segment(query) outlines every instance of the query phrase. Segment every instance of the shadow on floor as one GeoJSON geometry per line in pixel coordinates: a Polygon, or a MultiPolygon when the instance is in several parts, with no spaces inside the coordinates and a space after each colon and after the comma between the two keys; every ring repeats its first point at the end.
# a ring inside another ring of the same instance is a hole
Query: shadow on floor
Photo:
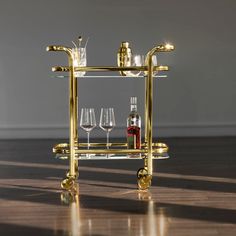
{"type": "MultiPolygon", "coordinates": [[[[194,206],[190,206],[179,204],[171,204],[167,203],[155,202],[151,211],[154,215],[164,214],[165,217],[190,219],[208,221],[214,222],[229,223],[236,224],[236,210],[224,209],[215,208],[207,207],[194,206]]],[[[104,197],[93,196],[85,195],[80,195],[80,203],[84,208],[91,209],[98,209],[119,212],[131,214],[146,214],[150,213],[150,201],[133,200],[127,199],[123,199],[104,197]]]]}
{"type": "MultiPolygon", "coordinates": [[[[12,236],[16,235],[21,236],[33,235],[38,236],[58,236],[73,235],[78,236],[82,234],[77,233],[73,234],[70,232],[62,230],[54,229],[55,230],[50,229],[46,229],[37,227],[23,226],[11,224],[8,224],[0,223],[0,235],[9,236],[7,235],[12,236]]],[[[105,235],[97,234],[83,234],[83,236],[103,236],[105,235]]]]}
{"type": "MultiPolygon", "coordinates": [[[[153,202],[152,214],[164,214],[167,218],[169,217],[199,220],[215,222],[228,223],[236,224],[236,210],[224,209],[216,208],[212,207],[194,206],[190,206],[181,204],[177,204],[157,202],[153,202]]],[[[119,212],[125,214],[131,214],[146,215],[150,210],[150,201],[146,201],[135,199],[126,199],[113,196],[112,197],[94,196],[84,194],[80,194],[79,197],[80,206],[81,206],[80,210],[85,211],[89,214],[87,210],[91,210],[92,215],[93,210],[98,210],[115,212],[119,212]]],[[[62,204],[61,199],[61,193],[57,192],[51,192],[40,190],[34,189],[34,190],[7,188],[1,188],[1,199],[29,202],[41,203],[58,206],[62,204]]],[[[134,190],[134,194],[139,192],[134,190]]],[[[66,212],[67,207],[65,207],[66,212]]]]}

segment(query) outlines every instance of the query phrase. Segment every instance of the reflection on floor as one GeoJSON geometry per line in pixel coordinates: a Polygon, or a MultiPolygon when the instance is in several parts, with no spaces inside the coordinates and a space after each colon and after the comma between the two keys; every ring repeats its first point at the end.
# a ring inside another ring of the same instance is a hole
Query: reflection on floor
{"type": "Polygon", "coordinates": [[[236,235],[236,138],[206,138],[174,139],[160,140],[169,144],[171,148],[171,159],[155,161],[154,167],[155,171],[150,192],[139,192],[136,188],[136,172],[143,164],[141,160],[80,161],[80,173],[77,194],[71,195],[60,190],[60,181],[64,176],[67,169],[67,162],[53,159],[50,148],[59,140],[0,140],[0,235],[90,235],[94,236],[111,235],[160,236],[173,235],[177,236],[192,235],[236,235]]]}

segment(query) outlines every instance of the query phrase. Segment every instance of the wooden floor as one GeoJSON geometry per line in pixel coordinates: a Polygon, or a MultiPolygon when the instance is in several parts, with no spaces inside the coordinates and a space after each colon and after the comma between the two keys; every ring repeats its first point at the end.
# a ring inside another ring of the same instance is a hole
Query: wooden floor
{"type": "Polygon", "coordinates": [[[144,165],[141,160],[80,161],[79,194],[78,201],[67,203],[59,185],[67,169],[67,161],[55,160],[51,152],[51,147],[59,140],[22,140],[0,141],[0,236],[15,235],[69,235],[74,236],[83,235],[87,236],[118,235],[151,236],[164,236],[168,235],[175,236],[236,235],[236,138],[185,138],[160,140],[166,142],[171,147],[171,159],[155,161],[154,166],[155,171],[151,189],[146,194],[136,191],[136,170],[144,165]]]}

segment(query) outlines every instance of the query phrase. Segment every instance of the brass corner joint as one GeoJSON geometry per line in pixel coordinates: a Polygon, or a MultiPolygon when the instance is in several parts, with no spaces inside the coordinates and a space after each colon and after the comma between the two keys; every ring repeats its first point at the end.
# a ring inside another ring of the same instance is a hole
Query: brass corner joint
{"type": "Polygon", "coordinates": [[[71,48],[59,45],[51,45],[46,47],[46,51],[55,51],[53,52],[59,51],[63,51],[67,53],[69,57],[72,57],[72,50],[71,48]]]}

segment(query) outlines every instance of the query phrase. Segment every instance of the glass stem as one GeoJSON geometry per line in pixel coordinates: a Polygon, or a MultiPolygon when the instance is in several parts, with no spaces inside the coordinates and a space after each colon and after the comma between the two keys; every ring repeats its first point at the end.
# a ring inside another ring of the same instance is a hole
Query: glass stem
{"type": "Polygon", "coordinates": [[[89,149],[90,143],[90,139],[89,141],[90,137],[90,132],[87,132],[87,149],[89,149]]]}
{"type": "Polygon", "coordinates": [[[109,132],[107,132],[107,149],[109,149],[109,132]]]}

